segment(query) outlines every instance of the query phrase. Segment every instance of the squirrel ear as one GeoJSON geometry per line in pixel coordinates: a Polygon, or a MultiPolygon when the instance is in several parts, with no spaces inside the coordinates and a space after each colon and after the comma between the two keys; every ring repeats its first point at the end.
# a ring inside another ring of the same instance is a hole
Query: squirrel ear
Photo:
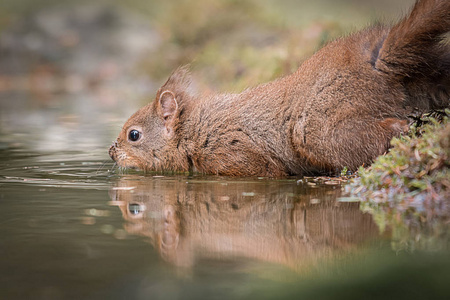
{"type": "Polygon", "coordinates": [[[160,112],[165,121],[166,120],[171,119],[175,114],[178,108],[178,104],[176,100],[175,94],[173,92],[166,90],[160,94],[159,100],[160,112]]]}

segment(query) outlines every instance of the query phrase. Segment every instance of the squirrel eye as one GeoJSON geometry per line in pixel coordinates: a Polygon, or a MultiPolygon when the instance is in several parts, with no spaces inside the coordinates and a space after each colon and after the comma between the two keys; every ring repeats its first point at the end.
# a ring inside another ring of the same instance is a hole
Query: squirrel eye
{"type": "Polygon", "coordinates": [[[140,137],[140,132],[137,130],[131,130],[128,135],[128,139],[131,141],[137,141],[140,137]]]}

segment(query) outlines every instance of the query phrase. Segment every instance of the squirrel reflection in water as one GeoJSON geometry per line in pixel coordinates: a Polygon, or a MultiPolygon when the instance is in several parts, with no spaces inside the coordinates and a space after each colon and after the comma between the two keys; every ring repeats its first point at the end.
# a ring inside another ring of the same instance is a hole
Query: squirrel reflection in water
{"type": "Polygon", "coordinates": [[[119,207],[126,221],[125,228],[128,233],[148,237],[155,248],[164,260],[177,266],[192,267],[199,259],[218,259],[241,258],[280,264],[298,270],[319,259],[350,252],[366,242],[377,237],[378,229],[369,214],[363,214],[359,209],[359,203],[341,203],[336,200],[340,193],[340,189],[335,187],[312,188],[295,184],[291,181],[211,181],[189,180],[185,177],[159,178],[144,178],[130,175],[122,177],[111,191],[112,204],[119,207]]]}

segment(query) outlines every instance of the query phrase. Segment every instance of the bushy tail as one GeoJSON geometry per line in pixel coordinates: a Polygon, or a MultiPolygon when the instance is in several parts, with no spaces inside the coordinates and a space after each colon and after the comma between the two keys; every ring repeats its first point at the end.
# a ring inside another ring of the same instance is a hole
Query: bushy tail
{"type": "Polygon", "coordinates": [[[417,0],[410,14],[391,29],[381,47],[375,64],[375,68],[400,80],[406,87],[413,105],[425,108],[432,109],[448,107],[450,103],[450,47],[447,34],[450,30],[450,0],[417,0]],[[430,100],[425,106],[424,97],[430,100]]]}

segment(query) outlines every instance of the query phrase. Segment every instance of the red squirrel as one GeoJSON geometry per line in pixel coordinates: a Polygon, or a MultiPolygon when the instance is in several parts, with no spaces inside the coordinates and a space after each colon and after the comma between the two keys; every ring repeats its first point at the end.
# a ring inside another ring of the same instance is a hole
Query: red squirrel
{"type": "Polygon", "coordinates": [[[132,115],[109,150],[109,154],[119,167],[153,171],[189,171],[230,176],[260,176],[277,177],[297,175],[331,174],[346,167],[353,171],[362,165],[367,165],[390,148],[390,139],[408,130],[408,115],[421,112],[449,107],[450,101],[450,47],[444,36],[450,31],[450,0],[418,0],[409,15],[392,27],[378,25],[329,43],[301,65],[295,73],[244,91],[238,94],[204,94],[191,92],[188,68],[178,68],[158,91],[155,100],[132,115]]]}

